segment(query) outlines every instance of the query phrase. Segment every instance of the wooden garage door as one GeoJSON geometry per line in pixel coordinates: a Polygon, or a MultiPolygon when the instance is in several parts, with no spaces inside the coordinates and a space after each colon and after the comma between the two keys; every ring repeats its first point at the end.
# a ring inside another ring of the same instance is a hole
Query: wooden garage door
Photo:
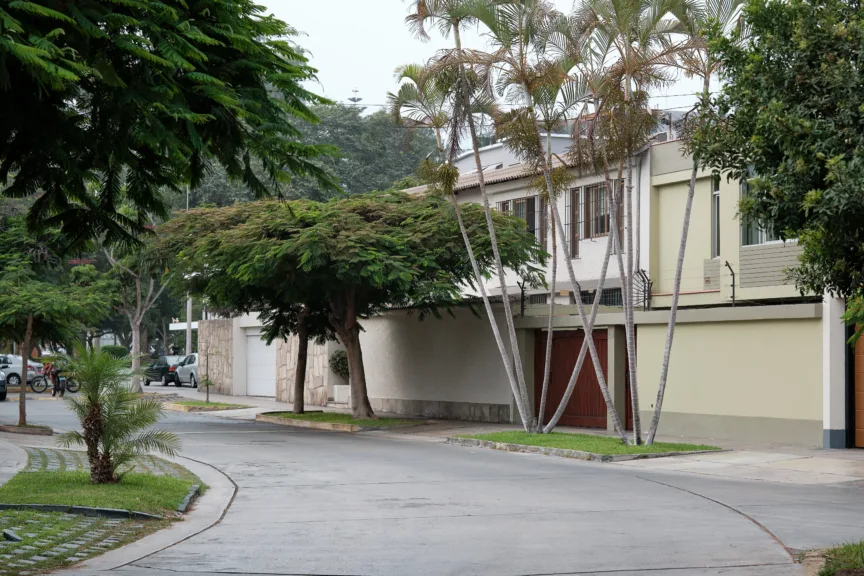
{"type": "MultiPolygon", "coordinates": [[[[605,403],[599,388],[593,364],[588,354],[585,360],[572,395],[559,422],[560,425],[596,428],[606,428],[607,413],[605,403]]],[[[576,331],[554,331],[550,380],[544,422],[548,421],[555,411],[562,398],[584,339],[584,333],[581,329],[576,331]]],[[[543,332],[538,334],[535,346],[535,406],[539,409],[548,333],[543,332]]],[[[607,334],[605,330],[593,331],[593,336],[604,375],[608,375],[607,366],[607,334]]]]}

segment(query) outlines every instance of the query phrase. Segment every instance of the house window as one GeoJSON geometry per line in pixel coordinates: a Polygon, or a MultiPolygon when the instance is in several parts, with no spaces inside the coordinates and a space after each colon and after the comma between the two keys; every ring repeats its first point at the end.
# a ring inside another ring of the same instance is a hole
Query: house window
{"type": "Polygon", "coordinates": [[[571,258],[576,258],[579,254],[579,241],[580,221],[579,217],[580,197],[580,188],[575,188],[565,195],[565,203],[564,226],[566,237],[567,250],[571,258]]]}
{"type": "MultiPolygon", "coordinates": [[[[741,242],[742,246],[747,246],[764,244],[780,240],[780,236],[771,228],[764,228],[757,223],[753,218],[743,215],[741,226],[741,242]]],[[[741,183],[741,193],[742,197],[750,194],[750,187],[749,182],[745,181],[741,183]]]]}
{"type": "Polygon", "coordinates": [[[518,218],[524,221],[529,232],[535,235],[538,241],[544,242],[544,236],[541,232],[542,227],[540,224],[541,215],[537,208],[537,196],[503,201],[497,203],[497,209],[501,212],[518,218]]]}
{"type": "Polygon", "coordinates": [[[714,175],[712,181],[711,214],[711,258],[718,258],[720,255],[720,175],[714,175]]]}
{"type": "Polygon", "coordinates": [[[584,187],[584,199],[586,216],[585,223],[585,234],[586,238],[591,238],[608,235],[610,226],[610,220],[607,201],[607,189],[605,183],[600,183],[584,187]]]}
{"type": "MultiPolygon", "coordinates": [[[[603,290],[600,300],[599,306],[623,307],[623,296],[621,288],[608,288],[603,290]]],[[[596,290],[583,290],[580,295],[583,305],[593,305],[596,294],[596,290]]],[[[570,294],[570,301],[571,305],[575,305],[576,301],[572,292],[570,294]]]]}

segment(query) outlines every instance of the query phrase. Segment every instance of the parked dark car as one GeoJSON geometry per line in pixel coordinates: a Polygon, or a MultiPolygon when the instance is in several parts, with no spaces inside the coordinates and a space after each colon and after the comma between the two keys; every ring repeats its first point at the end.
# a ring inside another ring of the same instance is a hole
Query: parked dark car
{"type": "Polygon", "coordinates": [[[0,371],[0,401],[5,401],[7,394],[7,387],[5,375],[0,371]]]}
{"type": "Polygon", "coordinates": [[[174,371],[170,369],[176,366],[185,356],[161,356],[150,365],[146,370],[144,381],[145,386],[149,386],[151,382],[159,382],[164,386],[166,386],[174,381],[174,371]]]}

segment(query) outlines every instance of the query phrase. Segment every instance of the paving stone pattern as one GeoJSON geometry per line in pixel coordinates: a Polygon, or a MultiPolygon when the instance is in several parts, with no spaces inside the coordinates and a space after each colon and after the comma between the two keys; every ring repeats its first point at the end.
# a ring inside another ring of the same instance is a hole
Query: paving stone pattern
{"type": "Polygon", "coordinates": [[[125,542],[137,539],[152,531],[153,525],[134,520],[120,520],[61,513],[37,513],[31,510],[0,510],[0,530],[11,529],[23,538],[22,542],[0,541],[0,576],[27,576],[52,567],[70,565],[118,546],[125,542]]]}
{"type": "MultiPolygon", "coordinates": [[[[41,471],[90,471],[85,452],[81,451],[36,447],[24,447],[28,454],[28,465],[24,470],[28,472],[41,471]]],[[[168,461],[159,458],[148,456],[144,456],[137,459],[133,465],[133,472],[157,475],[167,475],[179,478],[183,476],[183,470],[168,461]]],[[[128,467],[119,471],[128,472],[128,467]]]]}

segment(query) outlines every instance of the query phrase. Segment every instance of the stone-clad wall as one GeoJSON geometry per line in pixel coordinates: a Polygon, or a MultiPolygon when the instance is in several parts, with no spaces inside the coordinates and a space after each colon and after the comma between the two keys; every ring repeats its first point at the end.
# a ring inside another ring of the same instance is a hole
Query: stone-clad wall
{"type": "Polygon", "coordinates": [[[198,329],[199,373],[202,379],[207,376],[214,384],[211,389],[213,393],[229,395],[233,395],[233,360],[232,356],[233,346],[233,320],[229,319],[199,320],[198,329]]]}
{"type": "MultiPolygon", "coordinates": [[[[308,405],[326,406],[328,401],[327,377],[328,363],[327,346],[310,342],[308,349],[304,402],[308,405]]],[[[293,403],[293,387],[296,362],[298,339],[295,335],[286,340],[277,342],[276,357],[276,401],[293,403]]]]}

